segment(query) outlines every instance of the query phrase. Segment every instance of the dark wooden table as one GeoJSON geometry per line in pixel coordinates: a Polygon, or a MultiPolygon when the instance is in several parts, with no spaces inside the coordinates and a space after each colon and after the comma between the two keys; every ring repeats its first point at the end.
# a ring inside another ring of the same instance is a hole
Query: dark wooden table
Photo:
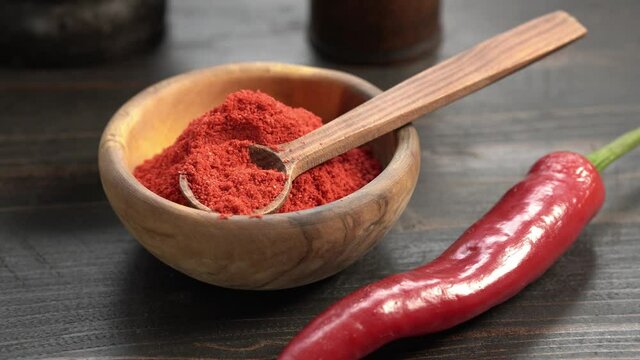
{"type": "MultiPolygon", "coordinates": [[[[343,66],[324,61],[311,50],[305,37],[306,3],[299,0],[245,1],[178,1],[171,2],[166,42],[152,54],[118,63],[83,69],[39,70],[0,69],[0,358],[62,357],[67,358],[273,358],[305,323],[338,298],[367,283],[432,260],[519,178],[536,158],[552,150],[569,149],[587,153],[621,133],[640,125],[640,1],[444,1],[444,41],[436,54],[420,61],[387,67],[343,66]],[[102,193],[96,165],[97,145],[101,131],[112,113],[127,99],[151,83],[186,70],[229,62],[263,60],[308,64],[347,70],[386,88],[425,67],[519,23],[557,8],[567,9],[591,30],[587,38],[503,81],[442,110],[417,123],[422,143],[422,172],[414,195],[405,213],[379,246],[350,268],[326,280],[297,289],[268,292],[233,291],[200,283],[172,270],[148,254],[122,227],[102,193]]],[[[567,254],[540,279],[508,302],[448,332],[396,342],[375,353],[370,359],[640,358],[640,151],[635,151],[607,170],[605,177],[608,193],[606,205],[567,254]]]]}

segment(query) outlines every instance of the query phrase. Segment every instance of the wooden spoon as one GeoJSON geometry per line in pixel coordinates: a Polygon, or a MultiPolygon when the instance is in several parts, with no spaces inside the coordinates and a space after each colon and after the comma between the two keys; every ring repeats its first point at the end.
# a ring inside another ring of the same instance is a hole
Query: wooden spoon
{"type": "MultiPolygon", "coordinates": [[[[317,129],[293,141],[278,145],[278,151],[259,145],[249,146],[250,157],[259,167],[283,172],[286,176],[284,187],[280,194],[268,205],[255,211],[254,214],[267,214],[277,211],[284,203],[289,193],[293,180],[302,173],[332,158],[406,124],[420,116],[437,109],[502,78],[583,36],[587,31],[577,20],[565,12],[557,11],[530,21],[481,43],[408,79],[317,129]]],[[[196,208],[211,211],[196,198],[190,188],[186,177],[183,173],[179,179],[181,191],[190,203],[196,208]]]]}

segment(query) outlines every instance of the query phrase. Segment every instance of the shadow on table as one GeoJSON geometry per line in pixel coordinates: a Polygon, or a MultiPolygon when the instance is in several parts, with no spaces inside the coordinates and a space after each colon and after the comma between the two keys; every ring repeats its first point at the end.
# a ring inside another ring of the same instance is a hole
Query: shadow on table
{"type": "Polygon", "coordinates": [[[139,246],[135,251],[130,253],[126,268],[121,270],[124,278],[121,289],[112,302],[113,310],[119,319],[116,325],[119,329],[113,340],[118,345],[103,353],[112,356],[164,356],[258,358],[272,358],[282,349],[293,333],[307,321],[306,317],[327,305],[327,296],[323,295],[332,284],[332,280],[326,280],[298,288],[273,291],[252,291],[225,289],[195,280],[162,263],[139,246]]]}
{"type": "Polygon", "coordinates": [[[321,285],[313,284],[298,288],[273,291],[256,291],[228,289],[204,283],[189,277],[173,269],[159,261],[143,248],[139,248],[132,256],[127,283],[123,289],[123,295],[134,301],[130,296],[134,294],[151,307],[150,310],[158,311],[157,315],[166,318],[169,323],[175,316],[191,326],[205,321],[267,316],[282,312],[289,302],[298,302],[321,285]]]}

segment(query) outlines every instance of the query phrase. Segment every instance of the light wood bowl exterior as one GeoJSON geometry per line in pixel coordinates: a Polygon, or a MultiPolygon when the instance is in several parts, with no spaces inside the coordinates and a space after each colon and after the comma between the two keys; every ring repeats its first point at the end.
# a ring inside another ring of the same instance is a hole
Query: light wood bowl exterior
{"type": "Polygon", "coordinates": [[[380,240],[402,213],[414,189],[419,172],[420,160],[419,140],[415,129],[408,125],[371,143],[375,156],[383,163],[384,169],[380,175],[361,189],[342,199],[316,208],[290,213],[265,215],[261,218],[236,216],[223,220],[212,214],[173,203],[149,191],[132,176],[132,168],[170,145],[192,119],[221,102],[227,94],[240,89],[258,89],[289,105],[305,107],[326,120],[330,120],[378,94],[380,90],[363,80],[345,73],[303,66],[269,63],[245,63],[220,66],[191,72],[170,78],[146,89],[122,106],[107,124],[99,147],[99,167],[103,187],[114,210],[131,234],[149,251],[166,264],[196,279],[223,287],[246,289],[278,289],[304,285],[333,275],[358,259],[380,240]]]}

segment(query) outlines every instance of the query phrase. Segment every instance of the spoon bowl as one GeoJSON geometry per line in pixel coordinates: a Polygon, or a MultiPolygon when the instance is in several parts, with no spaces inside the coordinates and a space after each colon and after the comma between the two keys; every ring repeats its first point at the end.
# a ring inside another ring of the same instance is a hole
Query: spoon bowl
{"type": "MultiPolygon", "coordinates": [[[[255,209],[253,215],[262,215],[277,212],[283,206],[286,201],[291,188],[293,179],[292,174],[292,163],[284,161],[279,154],[268,147],[257,144],[251,144],[248,148],[251,161],[259,167],[266,170],[274,170],[282,172],[285,176],[285,180],[283,188],[277,196],[268,204],[264,207],[259,209],[255,209]]],[[[183,195],[191,206],[200,210],[213,212],[210,208],[200,202],[192,191],[187,178],[186,174],[179,174],[179,186],[183,195]]]]}
{"type": "Polygon", "coordinates": [[[196,279],[223,287],[246,289],[278,289],[303,285],[331,276],[356,261],[381,240],[403,211],[416,185],[420,164],[419,140],[415,128],[409,125],[379,137],[368,143],[374,156],[382,163],[383,170],[376,178],[359,190],[341,199],[315,208],[289,213],[266,214],[260,218],[241,215],[223,219],[215,214],[169,201],[146,189],[131,173],[136,166],[171,144],[192,119],[222,102],[229,93],[242,89],[258,89],[291,106],[307,108],[328,122],[380,93],[379,89],[365,81],[346,73],[304,66],[270,63],[246,63],[220,66],[179,75],[152,86],[134,97],[122,106],[107,124],[102,137],[99,150],[100,177],[110,204],[131,235],[145,248],[164,263],[196,279]]]}

